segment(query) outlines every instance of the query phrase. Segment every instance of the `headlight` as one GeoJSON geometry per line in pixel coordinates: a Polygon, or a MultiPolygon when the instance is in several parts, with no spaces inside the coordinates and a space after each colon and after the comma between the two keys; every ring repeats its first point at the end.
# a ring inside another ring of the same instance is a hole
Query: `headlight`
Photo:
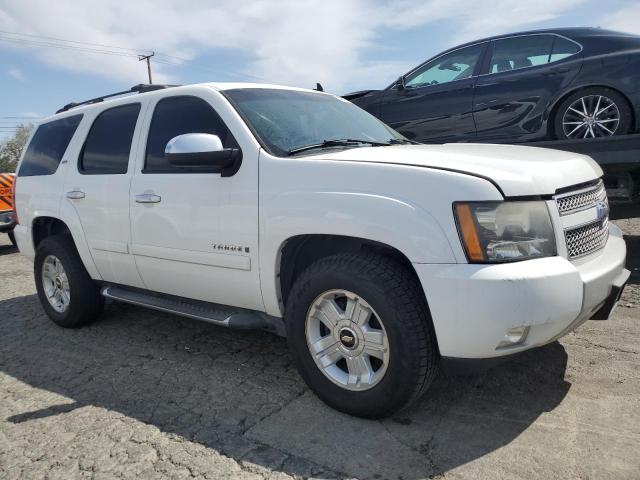
{"type": "Polygon", "coordinates": [[[542,201],[507,201],[503,202],[487,202],[455,203],[454,208],[459,234],[465,249],[469,263],[491,263],[508,262],[553,256],[557,255],[555,237],[549,213],[546,204],[542,201]]]}

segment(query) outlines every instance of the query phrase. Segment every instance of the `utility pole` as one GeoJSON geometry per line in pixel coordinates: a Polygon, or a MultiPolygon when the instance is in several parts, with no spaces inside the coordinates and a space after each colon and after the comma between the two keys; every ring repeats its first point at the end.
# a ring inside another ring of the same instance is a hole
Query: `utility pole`
{"type": "Polygon", "coordinates": [[[148,75],[149,84],[152,84],[152,78],[151,69],[150,58],[154,56],[156,52],[153,52],[149,55],[138,55],[139,62],[140,61],[146,60],[147,65],[148,75]]]}

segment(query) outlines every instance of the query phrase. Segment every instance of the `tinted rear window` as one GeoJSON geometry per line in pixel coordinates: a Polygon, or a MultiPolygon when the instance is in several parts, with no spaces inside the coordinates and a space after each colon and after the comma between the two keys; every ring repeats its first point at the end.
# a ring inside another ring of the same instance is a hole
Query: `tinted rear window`
{"type": "Polygon", "coordinates": [[[74,134],[82,118],[82,115],[75,115],[50,122],[40,125],[36,131],[26,151],[18,173],[18,177],[29,176],[50,175],[55,173],[74,134]]]}
{"type": "Polygon", "coordinates": [[[89,174],[123,174],[127,172],[132,141],[141,104],[135,103],[112,108],[104,111],[96,117],[88,135],[80,157],[79,168],[82,173],[89,174]]]}

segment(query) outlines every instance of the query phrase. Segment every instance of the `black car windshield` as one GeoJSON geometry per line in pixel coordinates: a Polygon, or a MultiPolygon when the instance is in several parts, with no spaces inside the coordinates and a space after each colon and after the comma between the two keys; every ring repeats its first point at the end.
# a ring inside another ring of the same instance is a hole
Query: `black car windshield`
{"type": "Polygon", "coordinates": [[[349,102],[327,94],[283,89],[255,88],[227,90],[223,92],[248,124],[262,145],[273,155],[285,156],[306,152],[311,153],[314,148],[353,148],[361,146],[409,142],[404,137],[368,113],[349,102]]]}

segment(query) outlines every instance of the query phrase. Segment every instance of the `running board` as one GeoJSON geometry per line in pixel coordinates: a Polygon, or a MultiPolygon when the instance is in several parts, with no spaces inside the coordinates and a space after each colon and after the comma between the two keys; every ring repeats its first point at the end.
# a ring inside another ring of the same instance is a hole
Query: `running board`
{"type": "Polygon", "coordinates": [[[102,287],[101,292],[104,297],[115,300],[203,321],[217,325],[235,329],[254,330],[267,330],[283,336],[284,331],[282,319],[259,312],[190,299],[138,289],[111,285],[102,287]]]}

